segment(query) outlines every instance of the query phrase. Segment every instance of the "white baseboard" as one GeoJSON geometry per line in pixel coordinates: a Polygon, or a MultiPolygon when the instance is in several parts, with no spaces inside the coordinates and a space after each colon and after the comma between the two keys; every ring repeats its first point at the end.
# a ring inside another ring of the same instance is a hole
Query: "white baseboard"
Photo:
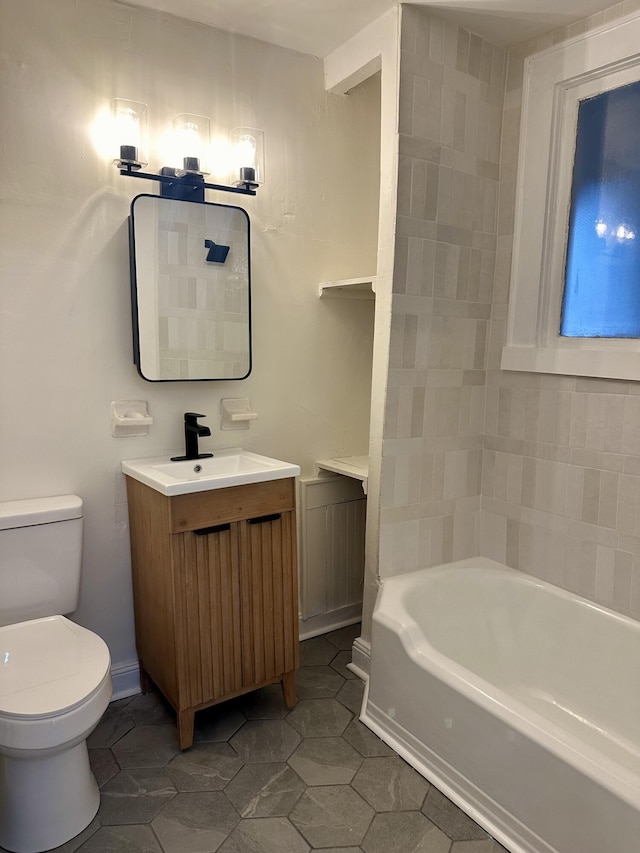
{"type": "Polygon", "coordinates": [[[371,646],[369,642],[364,640],[362,637],[357,637],[352,646],[352,662],[346,666],[364,681],[368,681],[370,672],[371,656],[371,646]]]}
{"type": "Polygon", "coordinates": [[[305,619],[299,618],[299,638],[301,641],[333,631],[361,621],[362,609],[362,602],[356,604],[343,607],[336,610],[305,619]]]}
{"type": "Polygon", "coordinates": [[[111,671],[113,686],[113,690],[112,701],[125,698],[140,693],[139,663],[137,659],[135,660],[126,662],[112,666],[111,671]]]}

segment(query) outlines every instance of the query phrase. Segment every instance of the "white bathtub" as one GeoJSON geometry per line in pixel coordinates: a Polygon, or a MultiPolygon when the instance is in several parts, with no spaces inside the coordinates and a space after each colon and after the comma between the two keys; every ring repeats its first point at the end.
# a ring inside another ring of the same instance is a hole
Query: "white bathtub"
{"type": "Polygon", "coordinates": [[[513,853],[638,853],[640,849],[640,624],[488,559],[477,558],[388,579],[381,586],[373,618],[371,669],[361,720],[513,853]]]}

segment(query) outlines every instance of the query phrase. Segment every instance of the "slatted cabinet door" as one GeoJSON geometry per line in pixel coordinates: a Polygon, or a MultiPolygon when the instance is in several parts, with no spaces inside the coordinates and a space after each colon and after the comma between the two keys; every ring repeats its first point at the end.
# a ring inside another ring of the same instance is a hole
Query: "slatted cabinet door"
{"type": "Polygon", "coordinates": [[[242,688],[239,555],[238,524],[226,523],[195,531],[174,535],[172,539],[174,563],[174,597],[176,604],[176,646],[179,657],[179,703],[181,707],[194,707],[237,692],[242,688]]]}
{"type": "Polygon", "coordinates": [[[278,677],[282,673],[293,672],[299,664],[295,514],[291,511],[260,516],[240,522],[242,658],[243,678],[245,684],[260,684],[278,677]]]}

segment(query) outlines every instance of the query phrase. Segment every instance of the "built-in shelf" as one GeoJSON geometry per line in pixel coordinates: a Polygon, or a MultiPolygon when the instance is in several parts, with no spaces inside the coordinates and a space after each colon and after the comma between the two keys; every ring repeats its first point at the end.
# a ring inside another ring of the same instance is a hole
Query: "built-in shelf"
{"type": "Polygon", "coordinates": [[[316,464],[320,469],[344,475],[361,481],[364,493],[367,494],[368,478],[368,466],[369,460],[368,456],[350,456],[346,457],[334,458],[317,461],[316,464]]]}
{"type": "Polygon", "coordinates": [[[369,277],[320,282],[319,293],[320,297],[341,298],[367,300],[375,300],[375,285],[376,279],[374,275],[369,277]]]}

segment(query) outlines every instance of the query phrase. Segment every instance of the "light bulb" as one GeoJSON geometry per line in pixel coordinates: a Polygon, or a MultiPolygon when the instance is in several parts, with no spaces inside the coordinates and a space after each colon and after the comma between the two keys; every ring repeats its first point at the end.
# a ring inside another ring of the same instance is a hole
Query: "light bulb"
{"type": "Polygon", "coordinates": [[[114,154],[119,155],[114,158],[115,165],[127,165],[137,168],[147,163],[144,153],[146,138],[147,106],[143,104],[122,99],[113,99],[112,104],[112,126],[114,154]]]}
{"type": "Polygon", "coordinates": [[[232,136],[234,151],[235,172],[238,177],[238,184],[254,188],[264,181],[264,134],[261,130],[250,128],[236,128],[233,132],[232,136]]]}
{"type": "Polygon", "coordinates": [[[247,181],[255,181],[256,174],[255,165],[256,141],[254,137],[248,134],[243,134],[238,141],[238,160],[239,164],[240,180],[247,181]]]}
{"type": "Polygon", "coordinates": [[[186,172],[204,174],[208,174],[205,161],[209,144],[210,132],[210,121],[208,117],[183,114],[173,119],[173,144],[175,153],[174,160],[177,168],[186,172]]]}

